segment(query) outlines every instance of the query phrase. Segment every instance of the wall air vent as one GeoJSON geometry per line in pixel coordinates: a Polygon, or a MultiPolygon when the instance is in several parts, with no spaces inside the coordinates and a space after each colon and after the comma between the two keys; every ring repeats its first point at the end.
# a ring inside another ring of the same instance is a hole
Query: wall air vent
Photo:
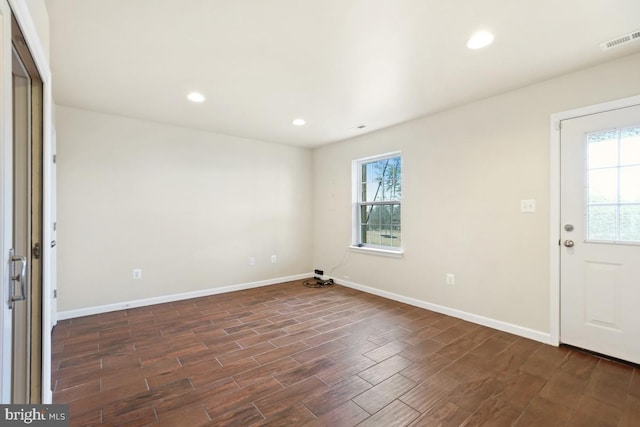
{"type": "Polygon", "coordinates": [[[615,47],[626,44],[631,42],[640,40],[640,29],[630,33],[602,43],[601,42],[600,47],[603,51],[608,50],[615,47]]]}

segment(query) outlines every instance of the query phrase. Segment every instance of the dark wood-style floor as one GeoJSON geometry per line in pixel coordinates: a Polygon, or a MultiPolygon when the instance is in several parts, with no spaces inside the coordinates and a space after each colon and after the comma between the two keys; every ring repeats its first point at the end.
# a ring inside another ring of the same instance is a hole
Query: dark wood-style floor
{"type": "Polygon", "coordinates": [[[640,373],[637,369],[564,348],[557,348],[443,315],[338,286],[316,289],[304,287],[299,281],[267,287],[62,321],[53,330],[54,403],[69,403],[72,426],[109,425],[144,426],[245,426],[262,425],[285,426],[456,426],[460,425],[529,426],[640,426],[640,373]]]}

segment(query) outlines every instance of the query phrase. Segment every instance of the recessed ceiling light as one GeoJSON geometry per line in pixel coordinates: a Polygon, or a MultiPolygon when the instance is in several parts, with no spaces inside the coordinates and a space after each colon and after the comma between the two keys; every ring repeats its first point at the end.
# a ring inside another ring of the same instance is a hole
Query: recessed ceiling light
{"type": "Polygon", "coordinates": [[[306,122],[305,120],[300,118],[297,118],[292,121],[293,125],[300,126],[302,126],[306,124],[306,122]]]}
{"type": "Polygon", "coordinates": [[[205,98],[201,93],[195,92],[190,92],[187,97],[190,101],[198,103],[204,102],[205,98]]]}
{"type": "Polygon", "coordinates": [[[479,31],[471,36],[471,37],[467,42],[466,46],[470,49],[479,49],[487,46],[491,44],[494,40],[494,36],[492,33],[485,31],[479,31]]]}

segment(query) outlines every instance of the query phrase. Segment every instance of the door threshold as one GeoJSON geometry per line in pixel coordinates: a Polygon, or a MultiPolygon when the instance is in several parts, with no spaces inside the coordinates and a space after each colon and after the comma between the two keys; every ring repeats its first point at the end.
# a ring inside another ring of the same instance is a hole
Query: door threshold
{"type": "Polygon", "coordinates": [[[640,364],[635,363],[627,360],[621,359],[608,355],[600,353],[590,350],[575,346],[563,343],[560,343],[560,347],[562,347],[570,349],[584,353],[589,354],[598,358],[606,360],[628,366],[636,369],[640,369],[640,364]]]}

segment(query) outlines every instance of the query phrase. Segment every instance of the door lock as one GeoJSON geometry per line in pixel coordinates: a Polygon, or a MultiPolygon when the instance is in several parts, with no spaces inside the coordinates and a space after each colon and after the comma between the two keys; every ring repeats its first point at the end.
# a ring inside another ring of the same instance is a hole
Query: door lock
{"type": "Polygon", "coordinates": [[[565,240],[564,242],[564,246],[569,248],[574,246],[574,241],[572,240],[565,240]]]}
{"type": "Polygon", "coordinates": [[[41,257],[41,247],[40,243],[35,243],[34,247],[33,248],[33,257],[36,259],[40,259],[41,257]]]}

